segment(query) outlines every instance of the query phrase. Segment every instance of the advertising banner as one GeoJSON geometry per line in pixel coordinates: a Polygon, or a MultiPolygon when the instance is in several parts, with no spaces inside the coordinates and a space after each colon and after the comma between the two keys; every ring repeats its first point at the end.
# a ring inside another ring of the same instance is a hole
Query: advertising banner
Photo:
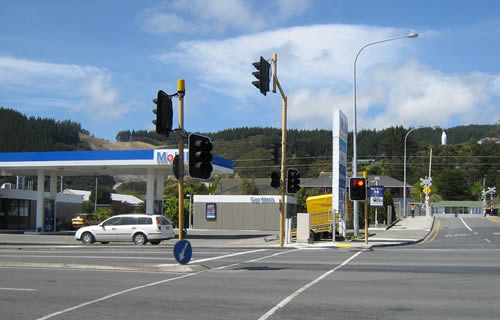
{"type": "Polygon", "coordinates": [[[384,186],[371,186],[370,189],[370,206],[375,207],[383,207],[384,193],[384,186]]]}

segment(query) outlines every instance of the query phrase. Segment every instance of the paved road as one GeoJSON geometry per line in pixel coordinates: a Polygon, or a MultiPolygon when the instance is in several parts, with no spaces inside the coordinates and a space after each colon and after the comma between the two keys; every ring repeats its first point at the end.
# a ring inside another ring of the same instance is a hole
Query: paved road
{"type": "Polygon", "coordinates": [[[496,319],[500,311],[498,296],[500,285],[500,219],[475,218],[471,219],[441,218],[436,220],[433,231],[422,243],[408,246],[366,249],[360,248],[318,248],[282,249],[194,248],[193,265],[190,269],[176,268],[170,247],[164,246],[69,246],[19,247],[5,246],[0,249],[0,307],[3,319],[157,319],[423,319],[496,319]]]}

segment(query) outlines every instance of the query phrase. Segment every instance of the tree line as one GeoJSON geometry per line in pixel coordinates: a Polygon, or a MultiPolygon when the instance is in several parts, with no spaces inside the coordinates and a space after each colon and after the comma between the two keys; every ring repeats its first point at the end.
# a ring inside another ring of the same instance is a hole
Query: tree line
{"type": "Polygon", "coordinates": [[[48,151],[64,151],[77,150],[81,148],[88,148],[80,144],[79,134],[82,130],[80,123],[74,122],[68,120],[60,121],[56,121],[53,119],[29,117],[29,118],[14,110],[0,107],[0,152],[25,152],[48,151]]]}

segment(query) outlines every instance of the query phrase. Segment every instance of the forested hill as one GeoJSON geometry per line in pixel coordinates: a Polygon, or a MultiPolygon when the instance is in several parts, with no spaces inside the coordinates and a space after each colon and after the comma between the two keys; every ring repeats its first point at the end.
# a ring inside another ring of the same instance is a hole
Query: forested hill
{"type": "MultiPolygon", "coordinates": [[[[280,167],[273,161],[272,150],[272,145],[276,143],[281,144],[281,130],[276,128],[246,127],[242,128],[228,129],[213,133],[204,133],[212,139],[215,154],[235,161],[236,172],[240,175],[262,177],[268,176],[269,172],[280,167]]],[[[302,176],[316,176],[319,172],[331,170],[332,141],[332,134],[330,130],[292,130],[287,131],[287,152],[290,165],[300,168],[302,176]]],[[[385,157],[402,157],[404,150],[404,138],[409,129],[399,126],[380,130],[363,130],[358,132],[357,139],[358,158],[362,161],[385,157]]],[[[500,137],[500,125],[470,125],[446,129],[449,144],[461,144],[472,140],[476,142],[485,137],[500,137]]],[[[171,134],[169,138],[164,138],[151,131],[120,131],[116,137],[117,141],[141,141],[158,145],[165,145],[173,147],[177,145],[177,134],[171,134]]],[[[413,131],[407,141],[408,150],[415,151],[417,145],[421,146],[422,150],[441,143],[442,129],[438,128],[423,128],[413,131]]],[[[352,150],[352,133],[349,133],[347,150],[352,150]]],[[[351,158],[351,151],[347,157],[351,158]]]]}
{"type": "MultiPolygon", "coordinates": [[[[88,143],[79,140],[79,132],[87,133],[77,122],[27,117],[14,110],[0,107],[0,152],[56,151],[61,150],[87,150],[91,148],[88,143]]],[[[279,160],[274,162],[272,152],[274,143],[281,147],[281,130],[277,128],[244,127],[224,130],[213,133],[203,133],[212,138],[215,154],[235,161],[235,172],[241,176],[268,177],[270,172],[279,169],[279,160]]],[[[357,136],[358,160],[362,163],[372,163],[372,171],[379,171],[401,179],[402,157],[404,150],[404,138],[409,129],[399,126],[380,130],[361,130],[357,136]]],[[[332,141],[331,130],[299,130],[293,129],[287,131],[287,165],[300,169],[302,177],[316,177],[321,171],[331,171],[332,141]]],[[[437,156],[440,152],[449,153],[452,149],[437,149],[441,140],[442,128],[421,128],[409,134],[407,143],[409,163],[416,154],[423,157],[433,145],[437,156]]],[[[467,142],[472,146],[485,137],[500,137],[500,125],[476,125],[462,126],[446,129],[449,145],[462,145],[467,142]]],[[[177,148],[177,133],[173,132],[168,139],[151,131],[120,131],[116,136],[118,142],[140,141],[162,148],[177,148]]],[[[352,152],[352,132],[348,139],[348,161],[351,162],[352,152]]],[[[457,146],[452,153],[471,153],[471,147],[466,150],[457,146]]],[[[471,158],[475,154],[466,154],[471,158]]]]}
{"type": "Polygon", "coordinates": [[[80,124],[69,120],[61,121],[56,121],[53,119],[46,119],[30,117],[29,118],[14,110],[0,107],[0,152],[24,152],[47,151],[64,151],[89,149],[80,143],[79,132],[82,131],[80,124]]]}

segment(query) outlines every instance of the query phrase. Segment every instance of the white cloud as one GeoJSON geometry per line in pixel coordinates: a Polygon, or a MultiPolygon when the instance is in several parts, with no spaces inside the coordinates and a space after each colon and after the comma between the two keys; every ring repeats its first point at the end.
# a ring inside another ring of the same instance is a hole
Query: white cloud
{"type": "Polygon", "coordinates": [[[477,72],[462,74],[447,74],[423,65],[414,60],[412,60],[398,68],[390,68],[384,67],[375,69],[373,73],[373,82],[378,83],[386,88],[386,98],[384,102],[387,107],[382,114],[377,117],[374,123],[375,127],[382,127],[388,123],[392,125],[397,124],[416,125],[414,124],[437,125],[446,127],[452,119],[458,118],[464,123],[482,123],[487,115],[477,111],[489,104],[492,98],[489,93],[495,85],[495,77],[487,74],[477,72]]]}
{"type": "Polygon", "coordinates": [[[185,31],[191,32],[196,29],[192,23],[185,21],[181,18],[174,14],[158,13],[153,12],[144,19],[144,30],[151,33],[167,34],[172,33],[187,32],[185,31]]]}
{"type": "MultiPolygon", "coordinates": [[[[297,89],[304,86],[309,87],[319,85],[326,85],[334,87],[336,91],[346,89],[346,79],[352,79],[354,54],[366,41],[393,36],[404,31],[391,28],[376,28],[365,26],[326,25],[319,25],[306,27],[297,27],[232,38],[219,41],[214,40],[206,41],[183,41],[172,51],[157,55],[155,58],[166,63],[174,63],[183,65],[195,72],[198,78],[205,86],[223,88],[227,94],[237,97],[253,94],[248,85],[252,78],[251,72],[254,71],[251,62],[257,61],[260,55],[270,60],[273,52],[278,52],[278,75],[284,87],[297,89]],[[232,90],[227,90],[228,85],[232,90]]],[[[387,47],[372,52],[369,58],[358,65],[358,73],[378,63],[401,60],[398,55],[404,44],[395,42],[388,50],[387,47]]]]}
{"type": "Polygon", "coordinates": [[[201,33],[205,34],[214,33],[223,33],[229,30],[256,31],[268,28],[303,12],[309,5],[309,0],[302,0],[294,1],[290,0],[267,2],[254,2],[243,0],[193,0],[189,1],[177,0],[169,3],[169,7],[163,8],[146,9],[142,18],[145,31],[158,34],[185,33],[201,33]]]}
{"type": "Polygon", "coordinates": [[[55,102],[51,107],[58,107],[87,113],[95,119],[106,120],[122,115],[128,109],[117,104],[118,96],[117,90],[113,87],[110,73],[102,69],[92,66],[86,66],[50,63],[10,57],[0,56],[0,83],[3,87],[22,92],[25,100],[39,101],[45,109],[47,103],[51,101],[55,102]]]}
{"type": "MultiPolygon", "coordinates": [[[[169,64],[174,62],[192,71],[200,87],[234,98],[234,105],[255,105],[254,98],[260,93],[251,85],[253,68],[251,64],[261,55],[267,59],[271,58],[273,52],[278,52],[278,76],[288,98],[289,110],[288,117],[293,127],[308,128],[331,128],[331,109],[340,107],[351,119],[353,104],[353,65],[355,55],[363,45],[378,40],[411,33],[411,30],[405,30],[372,26],[338,25],[318,25],[303,27],[296,27],[231,38],[219,41],[183,41],[172,51],[158,55],[154,58],[169,64]]],[[[471,123],[487,123],[498,114],[498,97],[500,93],[498,76],[481,73],[448,74],[420,63],[411,55],[413,44],[419,40],[402,39],[368,48],[360,55],[357,64],[358,95],[357,104],[358,128],[383,128],[395,125],[405,125],[437,124],[445,127],[455,120],[471,123]],[[481,108],[490,112],[477,112],[481,108]]],[[[268,112],[261,107],[256,113],[268,112]]]]}
{"type": "Polygon", "coordinates": [[[85,66],[49,63],[16,58],[5,56],[0,56],[0,83],[6,85],[28,85],[29,83],[36,84],[42,79],[50,79],[51,81],[56,83],[85,78],[89,74],[102,72],[100,69],[92,66],[85,66]]]}

